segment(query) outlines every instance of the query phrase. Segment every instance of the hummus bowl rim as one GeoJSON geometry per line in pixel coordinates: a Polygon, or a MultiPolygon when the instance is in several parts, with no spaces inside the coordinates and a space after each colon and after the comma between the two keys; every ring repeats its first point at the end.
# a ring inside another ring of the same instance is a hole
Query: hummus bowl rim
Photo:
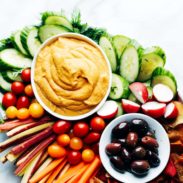
{"type": "Polygon", "coordinates": [[[60,119],[73,121],[78,120],[80,120],[86,118],[90,116],[96,112],[100,109],[107,99],[107,98],[109,95],[112,82],[112,71],[109,60],[108,59],[105,53],[99,45],[91,39],[85,36],[78,33],[62,33],[51,37],[48,39],[43,43],[42,44],[35,55],[32,62],[31,69],[31,83],[35,97],[37,100],[45,110],[46,111],[50,114],[60,119]],[[93,109],[86,113],[76,116],[68,116],[57,113],[50,109],[42,100],[37,91],[36,86],[34,79],[35,63],[36,65],[37,58],[41,50],[48,45],[52,44],[55,41],[60,37],[73,38],[84,41],[90,44],[99,50],[102,54],[106,62],[108,70],[109,70],[109,82],[107,90],[105,95],[103,98],[93,109]]]}

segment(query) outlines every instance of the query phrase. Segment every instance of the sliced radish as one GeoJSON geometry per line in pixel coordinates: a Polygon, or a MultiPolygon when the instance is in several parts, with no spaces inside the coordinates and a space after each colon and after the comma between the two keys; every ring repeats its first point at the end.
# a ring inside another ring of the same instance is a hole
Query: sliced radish
{"type": "Polygon", "coordinates": [[[143,103],[142,108],[143,112],[148,115],[155,118],[158,118],[164,115],[166,107],[166,104],[162,103],[154,102],[148,102],[144,104],[143,103]]]}
{"type": "Polygon", "coordinates": [[[131,91],[140,102],[143,103],[147,102],[148,98],[148,91],[146,86],[142,83],[138,82],[133,82],[135,83],[132,83],[129,87],[131,91]]]}
{"type": "Polygon", "coordinates": [[[118,111],[118,106],[116,102],[115,101],[109,100],[110,101],[106,101],[102,107],[97,113],[98,115],[104,119],[109,119],[115,117],[118,111]]]}
{"type": "Polygon", "coordinates": [[[167,103],[171,101],[173,99],[174,95],[172,90],[167,86],[163,84],[158,84],[154,86],[153,89],[153,94],[156,100],[160,102],[163,102],[167,103]]]}
{"type": "Polygon", "coordinates": [[[173,103],[169,103],[166,107],[166,108],[165,112],[164,117],[168,119],[176,118],[178,115],[178,110],[175,104],[173,103]]]}
{"type": "Polygon", "coordinates": [[[130,113],[135,113],[139,111],[140,109],[140,105],[136,103],[129,100],[123,99],[122,100],[122,107],[125,112],[130,113]]]}

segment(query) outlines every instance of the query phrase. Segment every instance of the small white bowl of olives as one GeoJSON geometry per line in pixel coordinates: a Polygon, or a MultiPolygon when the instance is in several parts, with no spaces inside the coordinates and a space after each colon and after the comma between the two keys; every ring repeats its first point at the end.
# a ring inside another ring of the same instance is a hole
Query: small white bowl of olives
{"type": "Polygon", "coordinates": [[[100,157],[103,165],[110,175],[119,181],[126,183],[143,183],[151,181],[155,178],[162,172],[166,165],[169,159],[170,153],[170,144],[169,139],[166,132],[160,123],[154,119],[146,115],[137,113],[132,113],[120,116],[112,121],[108,125],[103,132],[100,140],[99,149],[100,157]]]}

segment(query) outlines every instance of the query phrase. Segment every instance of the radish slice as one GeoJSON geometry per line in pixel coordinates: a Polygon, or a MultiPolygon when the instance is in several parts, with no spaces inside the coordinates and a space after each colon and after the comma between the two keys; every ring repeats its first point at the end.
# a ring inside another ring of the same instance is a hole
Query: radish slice
{"type": "Polygon", "coordinates": [[[140,102],[143,103],[147,102],[148,98],[148,91],[146,86],[142,83],[138,82],[133,82],[135,83],[132,83],[129,87],[131,91],[140,102]]]}
{"type": "Polygon", "coordinates": [[[165,118],[169,119],[176,118],[178,115],[178,110],[175,104],[173,103],[169,103],[166,108],[166,110],[164,116],[165,118]]]}
{"type": "Polygon", "coordinates": [[[140,105],[136,103],[129,100],[123,99],[122,100],[122,107],[125,112],[130,113],[135,113],[139,111],[140,109],[140,105]]]}
{"type": "Polygon", "coordinates": [[[160,102],[164,102],[167,103],[171,101],[172,100],[174,95],[172,90],[167,86],[163,84],[158,84],[154,86],[153,89],[153,94],[156,100],[160,102]]]}
{"type": "Polygon", "coordinates": [[[164,115],[166,107],[166,104],[162,103],[154,102],[147,102],[147,103],[142,105],[142,109],[144,113],[155,118],[158,118],[164,115]]]}
{"type": "Polygon", "coordinates": [[[118,106],[116,102],[111,100],[110,101],[106,101],[102,107],[97,113],[98,115],[104,119],[109,119],[115,117],[118,111],[118,106]]]}

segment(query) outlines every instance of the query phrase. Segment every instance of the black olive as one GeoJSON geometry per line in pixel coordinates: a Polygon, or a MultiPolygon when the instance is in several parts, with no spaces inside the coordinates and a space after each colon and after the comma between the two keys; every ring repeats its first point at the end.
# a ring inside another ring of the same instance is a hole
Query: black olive
{"type": "Polygon", "coordinates": [[[137,146],[138,140],[138,134],[134,132],[129,132],[127,136],[126,143],[126,144],[129,148],[133,148],[137,146]]]}
{"type": "Polygon", "coordinates": [[[145,136],[149,136],[150,137],[155,138],[155,132],[149,131],[148,131],[145,136]]]}
{"type": "Polygon", "coordinates": [[[141,119],[133,119],[131,122],[131,131],[133,131],[137,133],[138,133],[138,135],[142,136],[146,134],[148,132],[149,128],[148,123],[145,121],[141,119]]]}
{"type": "Polygon", "coordinates": [[[160,162],[160,160],[158,156],[153,152],[148,150],[147,153],[147,155],[146,155],[150,165],[152,166],[150,167],[155,167],[159,166],[160,162]]]}
{"type": "Polygon", "coordinates": [[[121,150],[121,157],[126,164],[129,164],[131,161],[131,154],[126,148],[122,147],[121,150]]]}
{"type": "Polygon", "coordinates": [[[119,138],[123,138],[126,137],[127,133],[128,135],[129,130],[129,126],[128,122],[124,122],[126,121],[122,122],[115,127],[112,131],[112,135],[115,137],[119,138]]]}
{"type": "Polygon", "coordinates": [[[144,147],[140,146],[136,147],[133,151],[131,155],[132,155],[132,158],[137,160],[144,159],[146,155],[146,149],[144,147]]]}
{"type": "Polygon", "coordinates": [[[112,140],[112,143],[118,143],[122,145],[120,146],[124,147],[126,144],[126,139],[124,138],[120,138],[122,139],[116,139],[112,140]]]}
{"type": "Polygon", "coordinates": [[[117,155],[121,150],[121,144],[117,143],[111,143],[107,145],[106,148],[106,153],[109,155],[117,155]]]}
{"type": "Polygon", "coordinates": [[[114,168],[115,169],[120,172],[123,172],[125,167],[124,163],[121,157],[117,156],[114,156],[110,158],[110,161],[112,165],[114,168]]]}
{"type": "Polygon", "coordinates": [[[141,140],[142,145],[150,149],[154,149],[159,147],[159,145],[156,139],[153,138],[149,136],[144,136],[141,140]]]}
{"type": "Polygon", "coordinates": [[[147,174],[150,168],[150,166],[148,162],[144,160],[135,160],[137,161],[133,161],[131,164],[131,172],[135,174],[136,175],[141,176],[147,174]]]}

